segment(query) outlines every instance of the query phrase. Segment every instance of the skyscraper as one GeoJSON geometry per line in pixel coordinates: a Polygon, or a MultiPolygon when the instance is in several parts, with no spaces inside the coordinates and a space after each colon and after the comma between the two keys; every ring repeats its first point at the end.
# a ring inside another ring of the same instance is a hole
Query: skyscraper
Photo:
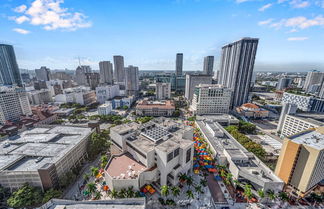
{"type": "Polygon", "coordinates": [[[109,84],[109,85],[113,84],[113,66],[111,62],[109,61],[101,61],[100,63],[99,61],[100,77],[100,83],[102,83],[109,84]]]}
{"type": "Polygon", "coordinates": [[[288,87],[289,87],[292,82],[292,79],[287,77],[283,77],[279,79],[276,89],[278,90],[282,90],[288,87]]]}
{"type": "Polygon", "coordinates": [[[125,68],[125,86],[126,94],[130,96],[133,95],[137,96],[136,95],[138,94],[139,86],[139,74],[138,67],[136,67],[131,65],[125,68]]]}
{"type": "Polygon", "coordinates": [[[118,82],[125,82],[125,73],[124,64],[124,60],[123,56],[117,55],[113,57],[114,61],[114,72],[115,80],[118,82]]]}
{"type": "Polygon", "coordinates": [[[194,91],[197,85],[198,86],[200,84],[212,84],[212,76],[208,75],[192,75],[188,74],[186,75],[185,92],[185,98],[189,101],[190,105],[192,102],[194,91]]]}
{"type": "Polygon", "coordinates": [[[177,53],[176,56],[176,76],[181,76],[183,72],[182,73],[183,69],[183,54],[181,53],[177,53]]]}
{"type": "Polygon", "coordinates": [[[218,75],[218,83],[232,89],[233,91],[231,106],[231,108],[239,106],[247,102],[249,94],[250,88],[254,65],[257,48],[259,39],[255,38],[242,38],[241,40],[228,44],[222,47],[222,54],[220,68],[218,75]]]}
{"type": "Polygon", "coordinates": [[[323,82],[324,78],[324,73],[322,72],[316,71],[318,70],[314,70],[312,71],[307,73],[307,75],[303,89],[304,90],[307,92],[310,90],[313,85],[320,84],[323,82]]]}
{"type": "Polygon", "coordinates": [[[15,85],[22,86],[22,82],[15,54],[14,49],[12,45],[0,44],[0,85],[15,85]]]}
{"type": "Polygon", "coordinates": [[[203,74],[208,75],[212,75],[213,77],[213,70],[214,60],[214,56],[206,56],[204,59],[203,74]]]}
{"type": "Polygon", "coordinates": [[[35,69],[36,79],[40,81],[48,81],[52,78],[51,77],[50,69],[44,66],[43,66],[39,69],[35,69]]]}

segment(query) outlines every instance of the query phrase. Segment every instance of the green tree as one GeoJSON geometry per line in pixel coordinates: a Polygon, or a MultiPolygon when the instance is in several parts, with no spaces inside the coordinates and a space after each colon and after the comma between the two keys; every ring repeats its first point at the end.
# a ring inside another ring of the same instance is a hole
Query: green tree
{"type": "Polygon", "coordinates": [[[100,132],[102,133],[93,133],[90,138],[88,149],[88,153],[91,159],[93,159],[100,153],[108,150],[111,144],[111,143],[109,140],[109,135],[104,132],[100,132]]]}
{"type": "Polygon", "coordinates": [[[26,183],[27,184],[25,184],[11,195],[7,201],[8,206],[10,207],[17,208],[32,207],[37,205],[41,203],[43,198],[42,195],[42,193],[40,189],[33,187],[26,183]]]}
{"type": "Polygon", "coordinates": [[[129,187],[128,188],[126,191],[126,195],[125,193],[126,198],[130,198],[134,197],[135,193],[133,189],[133,186],[129,187]]]}
{"type": "Polygon", "coordinates": [[[202,188],[202,186],[201,185],[197,185],[194,187],[196,192],[200,194],[202,194],[203,193],[202,188]]]}
{"type": "Polygon", "coordinates": [[[100,191],[96,191],[94,195],[94,199],[99,200],[102,196],[101,192],[100,191]]]}
{"type": "Polygon", "coordinates": [[[179,117],[180,115],[180,110],[175,110],[172,115],[174,117],[179,117]]]}
{"type": "Polygon", "coordinates": [[[172,194],[175,198],[176,197],[180,195],[180,188],[176,186],[174,186],[171,188],[172,194]]]}
{"type": "Polygon", "coordinates": [[[278,198],[282,201],[288,201],[289,199],[289,197],[287,193],[282,191],[278,193],[278,198]]]}
{"type": "Polygon", "coordinates": [[[265,196],[265,191],[264,193],[263,189],[259,189],[257,192],[260,198],[263,199],[265,196]]]}
{"type": "Polygon", "coordinates": [[[92,176],[95,177],[99,174],[99,168],[91,166],[93,167],[90,168],[92,176]]]}
{"type": "Polygon", "coordinates": [[[179,175],[179,179],[182,183],[183,182],[187,180],[187,175],[184,173],[179,173],[178,177],[179,175]]]}
{"type": "Polygon", "coordinates": [[[196,117],[194,116],[190,117],[186,120],[191,121],[195,121],[196,119],[196,117]]]}
{"type": "Polygon", "coordinates": [[[60,198],[62,196],[62,192],[59,190],[49,189],[51,190],[46,191],[43,198],[42,202],[45,203],[52,199],[53,198],[60,198]]]}
{"type": "Polygon", "coordinates": [[[188,198],[189,199],[194,199],[194,195],[192,191],[191,190],[187,190],[186,195],[188,198]]]}
{"type": "Polygon", "coordinates": [[[244,195],[248,201],[249,200],[253,197],[251,196],[253,196],[251,188],[252,188],[252,186],[248,184],[244,185],[244,195]]]}
{"type": "Polygon", "coordinates": [[[97,188],[95,183],[90,183],[86,184],[87,191],[91,194],[92,194],[97,191],[97,188]]]}
{"type": "Polygon", "coordinates": [[[89,181],[90,177],[90,174],[86,173],[83,175],[83,179],[86,181],[89,181]]]}
{"type": "Polygon", "coordinates": [[[104,168],[108,162],[108,158],[107,155],[102,155],[101,158],[101,168],[104,168]]]}
{"type": "Polygon", "coordinates": [[[161,195],[167,197],[169,194],[169,187],[167,185],[163,185],[162,187],[161,185],[161,195]]]}
{"type": "Polygon", "coordinates": [[[272,190],[267,190],[267,196],[268,196],[271,201],[272,199],[272,201],[276,199],[276,195],[274,191],[272,190]]]}
{"type": "Polygon", "coordinates": [[[206,179],[202,179],[201,178],[200,183],[203,187],[206,187],[207,185],[207,180],[206,179]]]}
{"type": "Polygon", "coordinates": [[[186,182],[189,187],[193,185],[193,179],[190,175],[189,177],[188,175],[187,180],[186,182]]]}
{"type": "Polygon", "coordinates": [[[118,192],[114,189],[112,189],[110,193],[110,196],[114,199],[118,197],[118,192]]]}

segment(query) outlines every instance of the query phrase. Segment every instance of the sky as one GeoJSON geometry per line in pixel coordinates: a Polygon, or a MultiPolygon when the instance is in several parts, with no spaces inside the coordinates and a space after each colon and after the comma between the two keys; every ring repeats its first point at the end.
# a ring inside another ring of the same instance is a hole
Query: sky
{"type": "Polygon", "coordinates": [[[54,69],[75,69],[78,65],[80,57],[81,64],[89,65],[95,70],[99,68],[98,62],[104,60],[112,61],[114,55],[124,55],[125,65],[133,65],[138,66],[140,70],[174,70],[176,53],[184,53],[184,70],[202,70],[204,56],[215,55],[215,71],[219,66],[221,47],[242,37],[254,37],[260,39],[256,59],[255,70],[262,71],[305,71],[316,69],[323,71],[324,67],[324,0],[0,0],[0,42],[14,45],[19,67],[31,70],[44,66],[54,69]]]}

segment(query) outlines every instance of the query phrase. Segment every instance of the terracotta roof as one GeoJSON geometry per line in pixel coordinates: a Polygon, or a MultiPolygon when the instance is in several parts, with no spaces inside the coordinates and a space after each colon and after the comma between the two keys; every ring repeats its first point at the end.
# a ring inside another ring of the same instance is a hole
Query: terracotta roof
{"type": "Polygon", "coordinates": [[[169,100],[168,100],[164,102],[154,102],[143,100],[144,101],[140,101],[137,105],[136,108],[139,109],[149,109],[153,108],[166,109],[175,109],[175,106],[173,102],[169,100]]]}
{"type": "Polygon", "coordinates": [[[255,109],[259,109],[260,108],[256,105],[252,103],[246,103],[242,105],[243,107],[255,109]]]}

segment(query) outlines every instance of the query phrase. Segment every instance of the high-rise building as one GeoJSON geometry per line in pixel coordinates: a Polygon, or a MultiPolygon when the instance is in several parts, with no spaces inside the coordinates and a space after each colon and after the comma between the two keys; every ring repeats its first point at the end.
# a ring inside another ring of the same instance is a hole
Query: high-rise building
{"type": "Polygon", "coordinates": [[[118,82],[125,82],[125,73],[124,64],[124,60],[123,56],[117,55],[113,57],[114,61],[114,72],[115,80],[118,82]]]}
{"type": "MultiPolygon", "coordinates": [[[[76,81],[78,85],[85,85],[86,83],[86,79],[85,75],[86,71],[90,71],[88,70],[90,69],[85,66],[79,66],[76,68],[75,79],[75,83],[76,81]]],[[[91,72],[91,69],[90,70],[91,72]]]]}
{"type": "Polygon", "coordinates": [[[305,83],[303,87],[303,91],[304,89],[307,93],[313,85],[317,84],[321,84],[323,82],[324,78],[324,73],[322,72],[316,71],[318,70],[314,70],[312,71],[307,73],[306,80],[305,78],[305,83]]]}
{"type": "Polygon", "coordinates": [[[0,90],[0,123],[3,124],[8,120],[12,121],[16,121],[19,120],[21,115],[28,115],[32,113],[28,97],[26,91],[20,88],[11,88],[1,87],[0,90]]]}
{"type": "Polygon", "coordinates": [[[165,83],[157,82],[156,85],[156,99],[161,100],[170,99],[171,97],[171,83],[165,83]]]}
{"type": "Polygon", "coordinates": [[[187,74],[186,76],[185,93],[185,98],[191,103],[192,101],[195,88],[197,86],[200,84],[212,84],[212,76],[208,75],[191,75],[187,74]]]}
{"type": "Polygon", "coordinates": [[[287,77],[283,77],[279,79],[276,89],[278,90],[282,90],[287,88],[288,87],[289,87],[292,82],[292,79],[287,77]]]}
{"type": "Polygon", "coordinates": [[[295,114],[297,110],[297,105],[292,103],[283,103],[281,112],[279,120],[277,127],[277,132],[281,132],[282,130],[283,125],[285,120],[286,115],[295,114]]]}
{"type": "Polygon", "coordinates": [[[193,97],[191,108],[194,113],[198,115],[209,114],[224,113],[228,113],[231,99],[231,89],[227,88],[224,87],[218,84],[201,84],[197,86],[196,86],[193,97]]]}
{"type": "Polygon", "coordinates": [[[275,173],[280,178],[289,186],[296,190],[297,194],[303,196],[312,189],[320,182],[324,179],[324,127],[320,127],[315,129],[315,128],[304,131],[295,135],[290,136],[284,139],[279,158],[276,166],[275,173]]]}
{"type": "Polygon", "coordinates": [[[241,40],[228,44],[222,47],[222,52],[220,68],[218,75],[218,83],[223,85],[233,90],[231,108],[235,107],[240,106],[248,101],[249,94],[250,88],[254,65],[257,49],[259,39],[255,38],[242,38],[241,40]]]}
{"type": "Polygon", "coordinates": [[[113,66],[111,62],[109,61],[101,61],[100,63],[99,61],[100,77],[100,83],[109,84],[107,85],[112,85],[113,83],[113,66]]]}
{"type": "Polygon", "coordinates": [[[40,81],[49,81],[51,78],[51,74],[50,69],[45,66],[43,66],[39,69],[35,69],[36,79],[40,81]]]}
{"type": "Polygon", "coordinates": [[[177,53],[176,56],[176,76],[181,76],[183,72],[183,54],[181,53],[177,53]]]}
{"type": "Polygon", "coordinates": [[[208,75],[214,76],[213,75],[214,73],[213,72],[214,60],[214,56],[206,56],[204,59],[203,74],[208,75]]]}
{"type": "Polygon", "coordinates": [[[85,73],[86,84],[89,86],[90,86],[91,90],[95,90],[98,85],[99,85],[100,79],[100,74],[98,73],[85,73]]]}
{"type": "Polygon", "coordinates": [[[13,46],[11,45],[4,44],[0,44],[0,85],[15,85],[22,86],[22,82],[19,69],[18,66],[13,46]]]}
{"type": "Polygon", "coordinates": [[[128,96],[137,95],[139,90],[139,72],[138,67],[130,65],[131,66],[126,67],[125,70],[125,87],[126,93],[128,96]]]}
{"type": "Polygon", "coordinates": [[[119,85],[108,85],[106,86],[98,86],[96,89],[96,93],[97,101],[102,104],[106,102],[107,100],[112,99],[117,96],[120,96],[120,92],[119,85]]]}

